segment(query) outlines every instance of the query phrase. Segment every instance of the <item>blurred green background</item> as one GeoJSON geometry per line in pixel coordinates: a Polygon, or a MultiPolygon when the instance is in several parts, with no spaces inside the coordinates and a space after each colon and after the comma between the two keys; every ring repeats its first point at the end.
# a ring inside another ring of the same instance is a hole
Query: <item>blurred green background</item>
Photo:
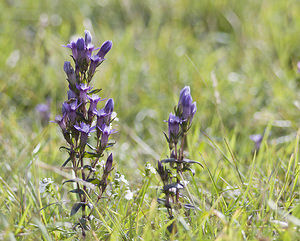
{"type": "MultiPolygon", "coordinates": [[[[186,85],[190,85],[192,89],[192,96],[197,103],[198,111],[195,118],[195,128],[200,128],[216,138],[223,138],[235,131],[240,145],[234,150],[240,153],[253,147],[248,135],[262,132],[270,120],[284,120],[284,128],[278,127],[273,130],[274,136],[289,135],[297,129],[299,116],[299,75],[296,68],[296,62],[300,59],[299,42],[300,30],[299,1],[268,0],[234,1],[219,0],[209,1],[183,0],[147,1],[130,0],[68,1],[19,1],[8,0],[0,2],[0,91],[0,107],[1,111],[0,128],[0,148],[2,163],[1,172],[9,176],[8,166],[23,169],[31,158],[31,150],[40,142],[47,154],[43,158],[44,162],[58,165],[62,162],[57,147],[63,144],[62,136],[55,124],[49,124],[43,132],[39,114],[34,110],[38,104],[51,100],[51,120],[60,112],[61,104],[66,98],[67,84],[63,70],[63,61],[71,61],[69,49],[63,47],[73,36],[83,36],[85,28],[91,31],[94,45],[99,46],[107,39],[113,40],[113,47],[94,79],[93,87],[103,89],[102,96],[115,98],[115,109],[118,114],[118,144],[114,152],[119,156],[118,164],[134,167],[147,160],[151,161],[154,157],[163,155],[167,148],[162,132],[168,127],[164,122],[176,103],[180,89],[186,85]],[[135,143],[137,136],[149,147],[142,146],[135,143]]],[[[200,141],[200,134],[196,141],[200,141]]]]}
{"type": "MultiPolygon", "coordinates": [[[[39,161],[58,168],[64,161],[67,155],[59,151],[59,147],[65,144],[59,129],[55,124],[44,122],[36,108],[38,104],[50,102],[51,120],[61,113],[61,105],[67,96],[67,82],[63,67],[64,61],[71,61],[69,49],[61,47],[77,36],[83,36],[85,28],[92,33],[94,46],[100,46],[106,40],[112,40],[114,46],[94,77],[93,87],[102,88],[101,97],[113,97],[119,121],[114,125],[118,132],[114,137],[118,144],[112,149],[117,170],[126,175],[132,184],[139,185],[140,177],[139,169],[148,161],[154,165],[159,158],[164,158],[168,153],[168,147],[163,134],[167,129],[166,119],[177,103],[180,90],[186,85],[190,85],[193,98],[197,103],[198,110],[194,119],[188,144],[190,158],[201,160],[200,153],[205,159],[207,165],[233,184],[237,179],[222,156],[202,134],[206,133],[216,143],[225,149],[224,138],[228,140],[238,160],[239,170],[246,175],[252,159],[253,142],[249,139],[249,135],[263,132],[268,125],[271,131],[267,138],[271,146],[267,155],[259,158],[258,175],[269,175],[274,164],[280,162],[285,167],[278,173],[281,185],[289,158],[295,147],[288,141],[294,141],[299,124],[300,95],[299,76],[296,65],[300,58],[300,1],[294,0],[162,0],[87,0],[83,1],[67,0],[38,1],[34,0],[1,0],[0,7],[0,176],[8,184],[0,190],[10,190],[20,197],[19,204],[26,203],[27,184],[32,182],[37,191],[39,179],[50,177],[59,185],[64,178],[52,171],[35,164],[39,161]]],[[[197,177],[199,186],[211,186],[207,171],[197,177]]],[[[1,200],[1,207],[8,199],[9,195],[1,200]]],[[[18,205],[12,201],[12,207],[18,209],[18,205]]],[[[11,218],[19,215],[17,210],[11,218]]]]}

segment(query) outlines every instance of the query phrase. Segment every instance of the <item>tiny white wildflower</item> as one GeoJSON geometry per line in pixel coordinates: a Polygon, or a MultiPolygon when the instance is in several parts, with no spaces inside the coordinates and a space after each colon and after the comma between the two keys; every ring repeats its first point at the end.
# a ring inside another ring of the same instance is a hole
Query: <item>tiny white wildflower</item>
{"type": "Polygon", "coordinates": [[[44,178],[43,180],[39,182],[39,189],[40,193],[46,192],[45,191],[47,186],[51,184],[52,183],[54,182],[50,179],[52,178],[44,178]]]}
{"type": "Polygon", "coordinates": [[[124,198],[127,200],[131,200],[133,197],[133,191],[132,193],[129,189],[125,191],[127,192],[126,193],[124,198]]]}
{"type": "Polygon", "coordinates": [[[149,163],[146,165],[146,170],[149,170],[151,173],[156,174],[156,171],[154,167],[149,163]]]}
{"type": "Polygon", "coordinates": [[[126,184],[127,185],[129,185],[127,180],[126,180],[124,175],[121,175],[117,173],[116,174],[115,180],[118,182],[122,182],[126,184]]]}

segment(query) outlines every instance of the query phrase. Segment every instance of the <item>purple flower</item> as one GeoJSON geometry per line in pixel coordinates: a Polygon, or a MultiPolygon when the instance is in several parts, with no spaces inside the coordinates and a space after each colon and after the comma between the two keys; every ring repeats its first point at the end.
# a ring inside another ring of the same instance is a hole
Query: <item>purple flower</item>
{"type": "Polygon", "coordinates": [[[96,127],[89,127],[91,126],[83,122],[81,122],[80,126],[76,125],[74,125],[74,128],[79,131],[80,131],[81,134],[80,139],[80,143],[81,147],[84,147],[87,142],[88,138],[88,137],[90,134],[95,128],[96,127]]]}
{"type": "Polygon", "coordinates": [[[74,124],[76,120],[76,109],[80,106],[78,105],[77,104],[77,99],[70,99],[72,100],[65,101],[62,106],[62,112],[64,116],[65,114],[66,118],[68,118],[72,125],[73,124],[74,124]]]}
{"type": "Polygon", "coordinates": [[[90,120],[94,115],[95,111],[97,111],[97,103],[102,99],[97,95],[93,94],[92,96],[88,96],[86,97],[90,100],[90,104],[88,112],[89,118],[90,120]]]}
{"type": "Polygon", "coordinates": [[[56,116],[55,119],[55,121],[50,121],[56,123],[60,126],[60,127],[63,133],[67,132],[66,127],[65,119],[63,115],[63,117],[59,116],[56,116]]]}
{"type": "Polygon", "coordinates": [[[92,39],[90,32],[86,30],[85,33],[85,38],[78,38],[76,42],[76,43],[72,41],[71,43],[66,46],[72,50],[72,54],[74,61],[75,59],[76,67],[76,74],[78,70],[82,71],[86,71],[88,67],[89,61],[90,63],[90,58],[94,49],[94,47],[91,43],[92,39]]]}
{"type": "Polygon", "coordinates": [[[97,56],[98,56],[102,59],[104,59],[105,55],[109,52],[112,47],[112,41],[108,40],[104,42],[101,47],[98,53],[97,52],[97,56]]]}
{"type": "Polygon", "coordinates": [[[76,43],[77,53],[77,60],[80,61],[85,60],[87,59],[86,50],[85,40],[82,38],[78,38],[76,43]]]}
{"type": "Polygon", "coordinates": [[[105,116],[107,116],[107,115],[104,110],[105,109],[99,109],[98,111],[96,110],[95,109],[94,114],[98,115],[97,116],[97,124],[96,124],[98,128],[101,128],[102,126],[105,122],[105,116]]]}
{"type": "Polygon", "coordinates": [[[89,82],[93,76],[95,72],[97,67],[102,63],[104,59],[101,58],[97,55],[95,55],[91,57],[90,60],[90,64],[88,72],[89,82]]]}
{"type": "Polygon", "coordinates": [[[158,162],[157,171],[161,178],[164,183],[168,182],[168,173],[164,167],[163,167],[162,163],[158,160],[158,162]]]}
{"type": "Polygon", "coordinates": [[[101,149],[105,149],[108,142],[108,139],[110,135],[116,133],[116,131],[115,130],[111,130],[110,126],[105,124],[104,123],[100,129],[101,133],[102,131],[101,142],[101,149]]]}
{"type": "Polygon", "coordinates": [[[189,124],[191,123],[195,113],[197,109],[196,106],[196,102],[193,103],[193,101],[190,92],[190,88],[189,86],[185,86],[181,91],[177,109],[177,115],[181,117],[183,122],[185,122],[189,124]]]}
{"type": "Polygon", "coordinates": [[[40,114],[41,120],[43,125],[45,125],[49,122],[51,113],[50,110],[50,99],[48,99],[47,103],[42,103],[37,105],[36,107],[36,111],[40,114]]]}
{"type": "Polygon", "coordinates": [[[263,135],[259,134],[253,134],[255,135],[250,135],[249,137],[255,144],[255,150],[257,151],[259,150],[263,139],[263,135]]]}
{"type": "Polygon", "coordinates": [[[180,106],[182,106],[183,99],[186,95],[190,95],[190,88],[189,86],[185,86],[180,92],[180,96],[178,104],[178,108],[180,106]]]}
{"type": "Polygon", "coordinates": [[[76,77],[73,67],[72,67],[70,62],[66,61],[64,64],[64,70],[67,75],[69,83],[71,83],[73,85],[77,84],[76,83],[76,77]]]}
{"type": "Polygon", "coordinates": [[[169,139],[170,143],[177,143],[178,141],[179,134],[181,121],[179,117],[171,113],[169,114],[168,125],[168,129],[169,139]]]}
{"type": "Polygon", "coordinates": [[[79,91],[79,96],[80,100],[82,103],[86,103],[87,93],[88,91],[92,89],[93,88],[85,84],[79,84],[81,85],[76,84],[76,87],[79,91]]]}
{"type": "Polygon", "coordinates": [[[72,51],[72,55],[75,61],[77,58],[77,46],[75,42],[73,40],[71,43],[65,46],[66,47],[71,49],[72,51]]]}
{"type": "Polygon", "coordinates": [[[105,173],[109,173],[112,169],[113,157],[112,152],[108,157],[105,165],[104,172],[105,173]]]}
{"type": "Polygon", "coordinates": [[[89,31],[87,30],[83,31],[85,32],[85,42],[86,46],[90,45],[92,41],[92,37],[89,31]]]}
{"type": "Polygon", "coordinates": [[[114,108],[114,102],[112,98],[111,98],[109,99],[108,99],[106,103],[104,108],[104,112],[107,114],[104,118],[105,123],[108,124],[109,124],[109,123],[111,119],[111,113],[113,112],[114,108]]]}

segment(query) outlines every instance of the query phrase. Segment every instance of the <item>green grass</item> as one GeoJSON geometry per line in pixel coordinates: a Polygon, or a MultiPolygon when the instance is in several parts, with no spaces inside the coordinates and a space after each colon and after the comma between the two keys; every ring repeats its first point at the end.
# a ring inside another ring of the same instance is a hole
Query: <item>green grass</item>
{"type": "Polygon", "coordinates": [[[60,113],[61,104],[66,97],[67,84],[63,70],[64,60],[71,60],[69,50],[60,46],[68,43],[72,35],[83,35],[84,29],[89,29],[94,37],[93,42],[99,45],[108,38],[115,44],[94,79],[94,88],[103,88],[102,97],[113,97],[119,120],[116,126],[118,133],[115,137],[117,144],[113,149],[115,170],[126,176],[134,193],[133,201],[124,199],[125,185],[111,189],[117,196],[109,199],[103,199],[94,214],[93,230],[89,232],[87,240],[295,240],[300,237],[299,166],[299,76],[296,65],[300,57],[299,39],[300,33],[300,6],[296,0],[253,0],[245,1],[229,0],[199,1],[195,0],[95,1],[21,1],[7,0],[0,3],[0,195],[0,240],[80,240],[80,231],[72,230],[72,225],[80,216],[70,217],[70,210],[76,195],[68,193],[69,186],[61,184],[71,173],[66,174],[59,169],[67,155],[58,149],[64,144],[63,137],[55,124],[42,125],[35,106],[51,98],[51,118],[60,113]],[[202,162],[205,169],[196,166],[196,176],[184,176],[189,182],[189,196],[200,210],[191,212],[188,220],[182,212],[174,220],[178,234],[169,234],[167,228],[169,224],[166,210],[157,204],[156,199],[160,196],[158,175],[143,176],[145,162],[154,165],[168,154],[168,147],[163,134],[167,127],[165,122],[177,101],[179,92],[184,85],[190,85],[198,109],[188,139],[189,158],[202,162]],[[249,134],[262,133],[266,128],[266,134],[260,150],[256,155],[252,152],[254,145],[249,138],[249,134]],[[47,193],[39,193],[39,182],[45,177],[54,180],[47,193]]]}

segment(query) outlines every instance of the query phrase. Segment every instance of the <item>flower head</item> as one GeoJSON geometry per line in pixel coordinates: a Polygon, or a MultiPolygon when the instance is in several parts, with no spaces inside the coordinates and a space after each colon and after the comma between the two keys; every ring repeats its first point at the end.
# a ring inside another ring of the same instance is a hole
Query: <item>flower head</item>
{"type": "Polygon", "coordinates": [[[254,142],[255,146],[255,150],[258,151],[259,151],[263,138],[263,135],[259,134],[252,134],[254,135],[250,135],[249,138],[254,142]]]}
{"type": "Polygon", "coordinates": [[[176,110],[178,116],[181,117],[183,123],[185,123],[185,130],[191,124],[192,120],[197,109],[196,106],[196,102],[193,102],[192,97],[190,93],[190,88],[189,86],[185,86],[181,91],[177,108],[177,112],[176,110]]]}
{"type": "Polygon", "coordinates": [[[79,97],[81,102],[84,103],[86,102],[87,94],[88,91],[92,89],[93,88],[85,84],[79,84],[81,85],[76,84],[76,87],[79,91],[79,97]]]}
{"type": "Polygon", "coordinates": [[[97,56],[98,56],[102,59],[104,59],[105,55],[109,52],[112,47],[112,41],[108,40],[104,42],[101,47],[98,53],[97,52],[97,56]]]}
{"type": "Polygon", "coordinates": [[[109,173],[112,169],[113,157],[112,153],[108,156],[105,166],[104,171],[105,173],[109,173]]]}
{"type": "Polygon", "coordinates": [[[180,129],[181,119],[177,116],[171,113],[169,114],[168,125],[168,132],[170,144],[173,143],[177,143],[178,141],[179,133],[180,129]]]}
{"type": "Polygon", "coordinates": [[[106,148],[108,141],[109,136],[112,134],[116,133],[117,132],[113,129],[112,131],[109,125],[103,124],[101,128],[100,127],[101,134],[102,132],[101,141],[101,148],[104,149],[106,148]]]}
{"type": "Polygon", "coordinates": [[[88,112],[89,114],[89,118],[93,117],[93,116],[95,112],[96,110],[97,112],[97,104],[101,99],[98,95],[92,94],[94,95],[90,96],[89,95],[86,97],[90,100],[90,104],[88,112]]]}
{"type": "Polygon", "coordinates": [[[64,102],[62,106],[62,112],[71,123],[72,124],[74,124],[76,120],[76,109],[80,106],[78,105],[77,104],[77,99],[71,99],[69,100],[64,102]]]}
{"type": "Polygon", "coordinates": [[[86,145],[88,137],[93,130],[94,132],[95,127],[90,127],[90,125],[83,122],[81,122],[80,126],[77,125],[73,125],[75,126],[73,127],[81,133],[80,140],[80,144],[82,148],[86,145]]]}
{"type": "Polygon", "coordinates": [[[106,103],[104,108],[104,112],[107,114],[104,119],[104,120],[106,123],[107,124],[109,123],[111,119],[111,115],[114,109],[114,102],[112,98],[110,98],[106,103]]]}
{"type": "Polygon", "coordinates": [[[73,85],[77,84],[76,83],[76,77],[75,72],[70,62],[66,61],[65,60],[64,66],[64,70],[68,78],[69,83],[73,85]]]}

